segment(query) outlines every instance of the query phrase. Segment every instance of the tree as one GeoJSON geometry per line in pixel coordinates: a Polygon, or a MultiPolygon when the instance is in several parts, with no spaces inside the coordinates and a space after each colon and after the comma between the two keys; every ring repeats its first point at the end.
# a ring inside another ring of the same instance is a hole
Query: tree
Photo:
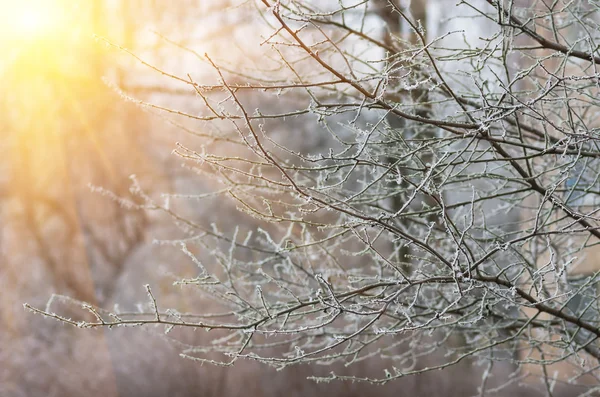
{"type": "MultiPolygon", "coordinates": [[[[585,394],[597,389],[600,357],[596,251],[600,234],[597,211],[600,184],[596,170],[600,153],[598,146],[599,32],[600,8],[594,2],[545,2],[463,1],[449,19],[435,26],[430,15],[425,26],[421,2],[371,1],[318,2],[265,0],[236,6],[230,11],[255,12],[262,25],[241,26],[240,63],[228,64],[224,53],[201,55],[191,47],[171,41],[175,48],[197,57],[202,78],[175,74],[132,53],[136,59],[165,77],[162,93],[190,92],[187,102],[194,111],[128,98],[165,116],[183,118],[178,126],[196,137],[176,146],[175,152],[198,178],[210,178],[211,191],[192,194],[169,193],[157,200],[135,182],[133,190],[143,204],[131,205],[172,217],[181,231],[163,243],[176,243],[197,267],[197,274],[176,283],[201,292],[205,310],[182,311],[164,308],[148,285],[148,310],[133,314],[85,306],[90,316],[76,319],[26,305],[30,310],[82,328],[140,325],[166,330],[205,329],[215,336],[207,344],[188,346],[182,354],[194,360],[228,366],[242,360],[260,361],[281,369],[299,363],[352,365],[369,359],[385,363],[380,373],[346,374],[339,365],[328,375],[312,377],[317,381],[350,380],[386,383],[405,376],[451,367],[465,361],[482,364],[481,394],[538,376],[550,396],[561,382],[586,386],[585,394]],[[213,201],[235,203],[242,216],[254,218],[239,225],[199,224],[192,212],[213,201]],[[491,381],[495,366],[510,365],[516,376],[491,381]],[[418,364],[430,356],[435,364],[418,364]],[[207,82],[209,71],[216,82],[207,82]]],[[[443,4],[441,0],[427,5],[430,13],[443,4]]]]}

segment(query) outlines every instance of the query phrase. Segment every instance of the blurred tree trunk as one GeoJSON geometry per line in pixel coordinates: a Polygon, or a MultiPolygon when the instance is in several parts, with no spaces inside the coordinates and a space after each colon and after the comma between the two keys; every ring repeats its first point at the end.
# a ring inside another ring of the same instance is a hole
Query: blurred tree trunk
{"type": "MultiPolygon", "coordinates": [[[[395,53],[387,54],[388,64],[401,64],[403,60],[399,59],[399,53],[408,46],[420,44],[420,38],[401,14],[397,12],[396,8],[401,10],[416,24],[427,25],[427,0],[411,0],[407,8],[404,1],[398,0],[375,0],[375,13],[386,23],[383,40],[388,48],[398,49],[395,53]]],[[[398,85],[398,90],[388,90],[397,93],[397,97],[389,97],[388,99],[398,103],[428,103],[428,91],[418,88],[407,92],[401,88],[399,79],[403,72],[399,66],[392,66],[395,70],[390,73],[391,85],[398,85]]],[[[423,138],[433,136],[435,131],[419,132],[414,128],[421,128],[390,112],[387,117],[390,127],[400,129],[409,138],[419,135],[423,138]]],[[[397,253],[396,261],[400,264],[405,272],[411,273],[410,258],[410,248],[401,242],[394,244],[393,250],[397,253]]],[[[408,194],[398,193],[391,198],[392,211],[400,210],[408,198],[408,194]]],[[[416,115],[426,117],[430,106],[416,106],[416,115]]],[[[403,192],[410,188],[409,184],[403,180],[399,187],[403,192]]],[[[388,162],[392,169],[398,159],[389,157],[388,162]]],[[[425,158],[421,161],[423,165],[431,160],[425,158]]],[[[404,220],[404,228],[409,227],[404,220]]],[[[429,201],[425,196],[422,200],[429,201]]],[[[430,216],[427,221],[432,221],[430,216]]]]}

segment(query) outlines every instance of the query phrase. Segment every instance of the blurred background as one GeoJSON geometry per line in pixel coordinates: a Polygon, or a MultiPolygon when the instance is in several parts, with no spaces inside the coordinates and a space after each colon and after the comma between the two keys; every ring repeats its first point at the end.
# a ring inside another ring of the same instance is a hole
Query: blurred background
{"type": "MultiPolygon", "coordinates": [[[[176,273],[178,260],[185,267],[188,261],[178,258],[179,248],[152,246],[152,238],[171,236],[171,221],[151,216],[112,198],[137,199],[131,195],[132,174],[149,195],[173,191],[177,183],[190,190],[201,189],[201,181],[194,182],[171,154],[180,131],[124,97],[116,87],[123,87],[138,97],[180,102],[181,108],[191,97],[187,91],[183,96],[155,90],[156,74],[120,49],[108,45],[108,40],[164,66],[182,69],[181,59],[168,59],[164,45],[175,48],[151,31],[155,30],[175,40],[190,39],[189,28],[203,21],[221,22],[220,28],[225,28],[227,2],[168,1],[94,0],[78,1],[46,0],[17,2],[8,0],[0,2],[0,132],[0,225],[0,396],[161,395],[211,395],[208,390],[218,390],[223,386],[207,384],[199,375],[208,370],[178,357],[178,351],[165,342],[143,332],[83,331],[33,316],[22,309],[25,302],[42,308],[54,293],[108,307],[119,301],[124,306],[146,300],[143,285],[150,282],[162,298],[161,287],[169,291],[173,280],[162,267],[176,273]]],[[[199,42],[218,47],[216,40],[199,38],[199,42]]],[[[178,296],[171,299],[173,305],[182,304],[178,296]]],[[[206,36],[216,32],[204,30],[206,36]]]]}
{"type": "MultiPolygon", "coordinates": [[[[171,286],[176,277],[194,276],[195,265],[176,245],[152,243],[157,239],[174,240],[186,235],[169,217],[140,210],[140,193],[156,200],[165,200],[165,194],[200,194],[216,190],[212,180],[194,168],[182,167],[182,160],[172,154],[177,142],[203,145],[212,152],[240,150],[213,126],[182,117],[160,107],[198,115],[205,110],[193,89],[163,74],[167,73],[196,81],[215,80],[214,72],[197,54],[209,53],[221,65],[234,69],[241,63],[267,65],[259,45],[271,32],[266,24],[260,24],[255,2],[238,1],[162,0],[48,0],[22,1],[0,0],[0,258],[0,396],[266,396],[322,394],[333,396],[370,395],[446,395],[473,395],[480,380],[472,375],[481,371],[467,363],[440,373],[424,375],[379,387],[362,384],[315,384],[305,379],[312,373],[327,374],[332,368],[297,367],[278,372],[250,363],[229,368],[211,367],[178,357],[185,346],[207,336],[191,332],[174,336],[178,343],[143,329],[81,330],[32,315],[23,309],[23,302],[43,308],[54,293],[110,308],[118,304],[121,310],[133,310],[148,299],[143,284],[150,284],[162,305],[186,312],[202,307],[200,296],[171,286]]],[[[219,219],[222,232],[231,232],[236,226],[251,229],[257,221],[234,210],[236,205],[215,196],[199,205],[178,202],[176,196],[169,196],[170,202],[192,221],[209,225],[219,219]]],[[[306,151],[327,149],[327,141],[296,124],[286,143],[306,151]]],[[[71,310],[72,302],[56,299],[51,309],[71,310]]],[[[413,10],[422,20],[426,19],[424,2],[415,1],[413,10]]],[[[377,365],[359,364],[352,372],[381,371],[377,365]]],[[[261,101],[261,109],[282,105],[276,97],[261,101]]],[[[198,257],[210,257],[210,249],[202,246],[194,251],[198,257]]],[[[374,15],[375,32],[382,32],[383,20],[374,15]]],[[[501,380],[516,370],[506,367],[501,380]]],[[[432,12],[441,10],[433,4],[432,12]]]]}

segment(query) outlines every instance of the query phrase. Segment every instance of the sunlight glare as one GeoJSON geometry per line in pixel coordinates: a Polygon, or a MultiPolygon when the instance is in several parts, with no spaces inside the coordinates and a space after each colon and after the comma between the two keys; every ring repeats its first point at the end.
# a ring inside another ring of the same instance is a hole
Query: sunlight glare
{"type": "Polygon", "coordinates": [[[15,24],[19,31],[30,34],[35,32],[39,30],[44,30],[50,23],[49,19],[44,17],[40,11],[36,10],[27,10],[27,12],[24,12],[20,15],[15,24]]]}
{"type": "Polygon", "coordinates": [[[48,0],[15,2],[13,1],[7,2],[0,0],[0,8],[2,16],[0,19],[1,30],[0,34],[21,39],[33,39],[40,38],[48,34],[53,33],[61,26],[61,10],[56,3],[48,0]]]}

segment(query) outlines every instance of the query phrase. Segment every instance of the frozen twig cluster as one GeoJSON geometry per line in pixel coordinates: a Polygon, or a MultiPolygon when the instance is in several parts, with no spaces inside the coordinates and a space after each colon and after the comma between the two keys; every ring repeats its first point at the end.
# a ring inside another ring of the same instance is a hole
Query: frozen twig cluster
{"type": "Polygon", "coordinates": [[[317,380],[348,379],[384,383],[403,376],[447,367],[467,359],[493,366],[495,362],[511,362],[521,373],[542,375],[550,392],[556,382],[598,383],[600,352],[597,341],[600,336],[596,260],[600,235],[598,162],[600,66],[600,8],[594,2],[570,2],[462,1],[460,7],[471,12],[463,31],[427,32],[414,4],[382,0],[326,2],[262,0],[255,5],[268,34],[262,37],[259,67],[250,61],[236,69],[210,55],[196,54],[199,61],[210,68],[217,81],[206,84],[156,69],[170,82],[185,85],[205,112],[200,115],[138,101],[170,117],[181,117],[204,127],[194,146],[181,143],[175,151],[191,169],[214,180],[215,194],[172,195],[170,200],[189,199],[193,206],[216,196],[233,200],[240,211],[257,220],[258,228],[222,231],[217,224],[201,225],[142,195],[148,209],[170,215],[186,235],[175,242],[198,267],[197,277],[179,280],[178,284],[198,289],[221,309],[215,312],[182,313],[163,309],[148,286],[149,310],[138,313],[108,312],[85,305],[92,319],[76,321],[48,310],[28,309],[79,327],[147,326],[204,328],[216,336],[206,345],[189,347],[181,354],[193,359],[228,366],[243,358],[283,368],[293,363],[346,363],[383,359],[392,364],[378,377],[351,377],[336,373],[317,380]],[[469,40],[469,24],[489,26],[490,36],[469,40]],[[418,366],[419,358],[435,354],[446,351],[436,366],[418,366]],[[193,247],[211,252],[211,264],[198,258],[193,247]],[[320,141],[308,150],[306,140],[320,141]],[[569,370],[553,369],[566,362],[569,370]]]}

